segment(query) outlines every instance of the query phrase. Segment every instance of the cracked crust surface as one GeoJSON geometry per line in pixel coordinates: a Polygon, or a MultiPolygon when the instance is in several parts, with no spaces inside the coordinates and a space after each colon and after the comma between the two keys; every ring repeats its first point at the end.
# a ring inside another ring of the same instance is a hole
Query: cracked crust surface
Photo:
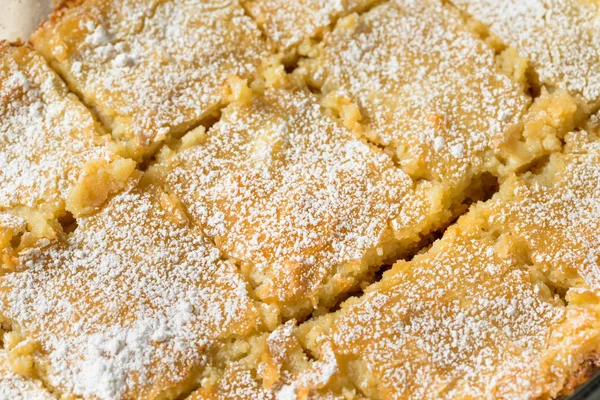
{"type": "Polygon", "coordinates": [[[242,0],[243,4],[253,18],[275,44],[280,51],[285,51],[300,44],[305,40],[323,35],[335,22],[339,18],[354,12],[363,10],[380,2],[381,0],[300,0],[296,1],[278,0],[242,0]]]}
{"type": "Polygon", "coordinates": [[[309,322],[302,328],[304,339],[312,350],[318,352],[323,343],[332,346],[346,374],[352,377],[361,391],[372,398],[514,398],[553,398],[570,390],[595,364],[599,348],[600,330],[597,279],[599,275],[595,225],[600,195],[597,191],[599,143],[598,137],[582,132],[567,135],[567,145],[563,154],[555,154],[539,175],[527,174],[507,180],[491,201],[477,205],[445,232],[444,236],[427,251],[408,262],[399,262],[377,283],[368,287],[362,297],[348,300],[337,313],[309,322]]]}
{"type": "MultiPolygon", "coordinates": [[[[338,22],[333,32],[310,50],[308,58],[299,62],[299,68],[293,73],[302,77],[308,85],[321,91],[322,104],[338,113],[355,132],[386,150],[403,170],[417,180],[425,180],[437,183],[449,201],[448,208],[460,203],[462,195],[476,178],[485,174],[501,177],[509,170],[518,168],[551,149],[534,145],[522,135],[523,123],[531,109],[531,99],[518,79],[505,74],[500,66],[502,59],[514,68],[525,61],[508,57],[508,53],[500,56],[468,28],[460,13],[440,1],[395,0],[375,7],[360,16],[352,15],[338,22]]],[[[545,144],[554,149],[559,147],[558,139],[549,135],[545,144]]]]}
{"type": "Polygon", "coordinates": [[[246,16],[239,2],[218,0],[209,1],[187,0],[183,1],[125,0],[114,1],[90,0],[71,4],[59,11],[59,15],[41,26],[31,38],[34,47],[50,61],[68,83],[96,113],[115,138],[126,143],[131,156],[138,158],[154,151],[161,142],[175,134],[182,134],[215,112],[223,102],[220,89],[229,75],[250,76],[268,53],[254,22],[246,16]]]}
{"type": "Polygon", "coordinates": [[[599,115],[583,120],[597,106],[595,88],[597,0],[529,0],[519,3],[458,0],[454,3],[485,23],[481,24],[443,0],[338,1],[220,0],[77,0],[64,3],[36,33],[32,42],[66,81],[69,89],[32,48],[0,45],[2,63],[0,89],[7,145],[0,141],[0,175],[8,173],[0,193],[0,396],[81,397],[95,399],[180,399],[239,399],[552,398],[568,394],[597,368],[600,351],[599,253],[600,149],[597,131],[599,115]],[[507,5],[515,23],[495,13],[507,5]],[[135,163],[116,154],[135,158],[143,172],[132,173],[135,163]],[[33,198],[27,206],[3,206],[1,201],[21,203],[33,198]],[[397,262],[381,276],[376,269],[397,262]],[[427,247],[437,231],[442,238],[427,247]]]}
{"type": "Polygon", "coordinates": [[[219,340],[252,332],[259,322],[259,314],[246,289],[246,284],[232,264],[221,260],[219,252],[197,227],[191,226],[177,202],[151,183],[131,183],[131,188],[117,195],[97,214],[79,219],[76,231],[65,240],[21,253],[18,258],[25,270],[0,277],[1,322],[30,347],[23,355],[15,345],[24,367],[21,373],[38,375],[59,395],[109,399],[175,397],[196,384],[197,375],[207,363],[210,348],[219,340]]]}
{"type": "MultiPolygon", "coordinates": [[[[0,50],[0,212],[10,213],[23,219],[29,226],[19,228],[20,232],[28,231],[31,237],[55,238],[60,231],[56,219],[68,213],[80,215],[96,210],[110,194],[120,190],[135,167],[135,163],[118,156],[110,142],[90,113],[67,88],[42,57],[26,46],[14,46],[1,42],[0,50]],[[91,184],[95,187],[93,192],[87,190],[91,184]]],[[[14,223],[9,227],[0,223],[0,236],[15,235],[14,223]]]]}
{"type": "Polygon", "coordinates": [[[580,97],[584,103],[594,108],[600,106],[600,34],[598,28],[600,21],[600,6],[597,1],[579,0],[516,0],[504,1],[482,0],[453,0],[453,3],[487,25],[491,31],[507,44],[513,46],[533,63],[541,84],[561,87],[580,97]]]}
{"type": "Polygon", "coordinates": [[[268,89],[264,95],[254,95],[246,102],[233,104],[223,110],[221,119],[205,133],[203,128],[183,138],[184,144],[194,140],[193,144],[174,151],[165,151],[150,171],[172,193],[179,197],[195,221],[203,227],[227,256],[236,260],[262,300],[280,307],[286,317],[304,316],[314,308],[328,305],[343,292],[356,287],[363,277],[387,259],[403,252],[415,245],[436,204],[428,186],[419,187],[380,150],[353,136],[351,132],[326,114],[311,94],[295,89],[268,89]]]}
{"type": "Polygon", "coordinates": [[[328,356],[318,361],[310,360],[304,352],[297,337],[297,328],[294,320],[290,320],[270,333],[250,338],[242,343],[237,343],[238,354],[229,354],[229,359],[225,359],[215,368],[212,376],[206,380],[202,388],[191,395],[189,400],[224,399],[245,399],[268,400],[295,398],[338,400],[353,398],[359,399],[354,391],[346,390],[340,386],[330,385],[331,377],[338,372],[337,362],[333,353],[329,352],[328,356]]]}

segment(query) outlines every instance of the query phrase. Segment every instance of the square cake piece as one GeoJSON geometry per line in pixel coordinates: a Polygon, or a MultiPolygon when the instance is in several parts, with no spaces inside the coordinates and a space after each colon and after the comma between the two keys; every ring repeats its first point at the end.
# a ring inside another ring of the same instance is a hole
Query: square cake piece
{"type": "Polygon", "coordinates": [[[459,12],[438,0],[394,0],[378,6],[359,16],[353,15],[339,21],[334,31],[311,51],[311,58],[301,61],[297,72],[308,84],[321,92],[324,104],[339,112],[343,118],[347,114],[341,104],[356,104],[361,117],[353,117],[356,130],[371,141],[393,153],[396,162],[412,177],[441,183],[449,195],[460,197],[475,177],[486,174],[501,175],[503,161],[519,158],[523,143],[521,122],[531,102],[522,84],[501,71],[493,49],[469,30],[459,12]]]}
{"type": "Polygon", "coordinates": [[[72,90],[80,95],[86,104],[94,110],[100,120],[114,138],[127,143],[130,155],[138,158],[151,153],[166,138],[183,133],[215,114],[222,103],[221,86],[230,74],[245,76],[251,75],[268,53],[259,30],[237,1],[203,0],[163,1],[143,0],[87,0],[69,3],[58,11],[30,38],[36,49],[45,56],[64,78],[72,90]]]}
{"type": "Polygon", "coordinates": [[[348,381],[354,381],[363,394],[378,398],[547,398],[567,394],[588,378],[598,364],[600,347],[600,298],[598,252],[600,188],[600,140],[584,132],[568,134],[565,152],[553,155],[546,167],[538,174],[529,173],[507,180],[491,201],[477,205],[448,230],[431,249],[408,262],[399,262],[377,283],[367,288],[364,296],[346,301],[339,312],[308,323],[301,328],[303,340],[316,352],[325,344],[332,346],[348,381]]]}
{"type": "Polygon", "coordinates": [[[4,213],[5,217],[0,217],[0,247],[9,246],[10,239],[25,232],[37,237],[53,238],[60,229],[56,220],[69,212],[76,216],[96,210],[110,194],[122,188],[135,167],[135,162],[118,157],[108,135],[104,134],[91,114],[68,89],[55,72],[50,69],[42,57],[26,46],[13,46],[0,42],[0,213],[4,213]],[[11,213],[14,217],[8,217],[5,213],[11,213]]]}
{"type": "Polygon", "coordinates": [[[176,199],[145,180],[115,196],[96,214],[77,219],[78,227],[66,239],[22,252],[18,258],[25,270],[0,276],[0,318],[10,356],[14,358],[12,367],[21,374],[39,376],[54,393],[65,398],[73,396],[102,399],[126,399],[175,398],[196,385],[216,343],[255,332],[261,324],[260,308],[248,295],[245,282],[232,263],[221,260],[221,253],[209,242],[200,229],[190,224],[176,199]]]}
{"type": "Polygon", "coordinates": [[[488,26],[491,31],[507,44],[515,48],[531,62],[541,84],[551,87],[559,87],[567,90],[581,99],[583,103],[593,109],[600,106],[600,32],[598,28],[600,23],[600,7],[598,2],[586,0],[510,0],[506,1],[484,0],[452,0],[454,4],[488,26]]]}
{"type": "Polygon", "coordinates": [[[283,0],[243,0],[243,5],[280,51],[285,52],[300,44],[303,40],[322,36],[329,27],[334,24],[337,19],[353,12],[360,12],[382,0],[302,0],[293,1],[283,0]]]}
{"type": "Polygon", "coordinates": [[[185,136],[179,149],[163,152],[149,172],[184,203],[194,221],[201,225],[228,257],[237,260],[240,268],[256,289],[257,296],[265,302],[277,305],[287,317],[304,316],[318,306],[331,306],[340,294],[354,288],[387,260],[408,252],[432,227],[432,220],[440,201],[429,184],[416,184],[381,150],[356,137],[321,108],[313,95],[302,90],[271,88],[262,94],[252,94],[246,101],[238,101],[225,108],[219,121],[207,133],[201,128],[185,136]]]}

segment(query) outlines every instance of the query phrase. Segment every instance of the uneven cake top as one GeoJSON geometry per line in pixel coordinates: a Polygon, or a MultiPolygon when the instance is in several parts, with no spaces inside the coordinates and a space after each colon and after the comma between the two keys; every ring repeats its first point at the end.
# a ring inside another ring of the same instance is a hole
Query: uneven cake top
{"type": "Polygon", "coordinates": [[[310,0],[289,1],[285,0],[241,0],[244,6],[253,18],[280,50],[285,51],[299,44],[305,39],[321,35],[339,18],[355,11],[360,11],[378,2],[378,0],[310,0]]]}
{"type": "Polygon", "coordinates": [[[323,359],[318,361],[309,360],[297,339],[295,321],[290,320],[270,333],[250,338],[248,352],[244,357],[232,362],[227,362],[218,370],[216,381],[193,393],[189,400],[210,399],[244,399],[267,400],[305,399],[342,400],[348,398],[327,386],[332,377],[339,372],[337,362],[334,353],[330,350],[323,359]]]}
{"type": "Polygon", "coordinates": [[[78,220],[79,226],[67,241],[21,253],[20,260],[25,271],[5,275],[0,279],[1,315],[27,339],[39,343],[39,349],[32,354],[36,371],[60,393],[103,399],[146,398],[169,392],[175,396],[195,384],[198,373],[207,361],[207,350],[217,340],[250,333],[258,323],[258,314],[246,290],[246,285],[232,264],[220,260],[220,252],[210,244],[200,230],[191,226],[175,200],[155,187],[142,185],[117,195],[98,214],[78,220]]]}
{"type": "Polygon", "coordinates": [[[174,133],[183,133],[214,112],[223,101],[220,90],[226,78],[231,74],[246,76],[253,72],[267,54],[258,29],[236,1],[213,0],[209,1],[189,0],[180,1],[124,0],[112,1],[90,0],[60,11],[50,22],[43,25],[32,37],[35,48],[48,58],[70,85],[97,113],[100,119],[112,132],[113,137],[127,142],[132,156],[151,153],[159,143],[174,133]]]}
{"type": "Polygon", "coordinates": [[[417,240],[420,219],[426,218],[427,201],[418,204],[413,182],[403,171],[395,166],[389,156],[359,139],[323,111],[313,96],[299,90],[269,89],[264,96],[255,95],[248,103],[230,105],[224,110],[221,119],[205,134],[203,129],[190,134],[198,143],[164,155],[153,171],[166,186],[181,199],[196,222],[203,226],[224,253],[240,262],[242,270],[257,287],[257,294],[262,300],[282,306],[285,314],[302,313],[330,297],[329,301],[357,283],[356,279],[400,248],[417,240]],[[394,238],[390,223],[394,220],[397,228],[407,230],[404,244],[394,238]]]}
{"type": "Polygon", "coordinates": [[[319,337],[316,343],[332,343],[335,354],[347,363],[344,369],[353,376],[357,385],[367,396],[386,399],[401,398],[536,398],[556,395],[598,339],[597,316],[592,309],[583,308],[567,309],[561,301],[522,258],[519,244],[508,235],[496,237],[479,226],[476,215],[470,215],[446,232],[443,239],[435,244],[432,249],[409,262],[399,262],[377,283],[369,287],[361,298],[347,302],[334,320],[327,325],[328,333],[319,337]]]}
{"type": "Polygon", "coordinates": [[[560,287],[588,287],[597,291],[600,290],[600,238],[598,234],[600,227],[600,142],[591,135],[583,132],[567,135],[567,148],[565,154],[555,154],[540,176],[526,176],[522,178],[516,178],[505,184],[497,201],[490,204],[494,208],[492,223],[512,233],[526,243],[532,261],[543,268],[546,274],[560,287]]]}
{"type": "Polygon", "coordinates": [[[542,84],[562,87],[579,96],[587,103],[594,106],[600,105],[600,9],[597,2],[584,0],[513,0],[505,1],[483,0],[456,0],[452,2],[489,26],[492,32],[505,42],[517,49],[532,62],[542,84]]]}
{"type": "Polygon", "coordinates": [[[426,252],[407,262],[401,261],[383,275],[383,279],[367,288],[363,296],[347,301],[339,312],[308,323],[303,329],[314,349],[330,343],[339,359],[350,360],[344,370],[352,371],[361,391],[369,396],[385,398],[448,398],[465,397],[534,398],[555,397],[578,383],[596,361],[595,349],[600,338],[598,306],[598,221],[600,198],[599,142],[597,136],[581,131],[567,134],[564,152],[554,154],[540,173],[514,176],[503,183],[498,194],[488,202],[478,204],[455,224],[426,252]]]}
{"type": "Polygon", "coordinates": [[[25,46],[0,42],[0,398],[125,400],[130,399],[242,399],[291,400],[560,398],[587,380],[600,365],[600,94],[599,0],[386,0],[64,0],[25,46]]]}
{"type": "Polygon", "coordinates": [[[403,168],[415,178],[442,180],[452,183],[461,181],[478,170],[495,154],[502,154],[503,147],[519,133],[515,128],[530,101],[517,83],[498,71],[493,50],[467,30],[459,13],[437,0],[396,0],[376,7],[359,17],[353,16],[338,22],[336,29],[316,49],[317,56],[300,63],[301,67],[298,72],[306,76],[310,84],[319,87],[324,94],[338,92],[356,102],[362,114],[365,135],[378,144],[391,147],[403,168]]]}
{"type": "MultiPolygon", "coordinates": [[[[42,215],[41,219],[50,218],[64,214],[69,193],[77,183],[87,163],[109,164],[117,158],[108,148],[109,137],[102,134],[89,111],[68,90],[66,86],[42,58],[27,47],[14,47],[0,42],[0,210],[17,212],[24,207],[42,215]]],[[[85,205],[73,205],[72,211],[76,212],[85,205]]]]}

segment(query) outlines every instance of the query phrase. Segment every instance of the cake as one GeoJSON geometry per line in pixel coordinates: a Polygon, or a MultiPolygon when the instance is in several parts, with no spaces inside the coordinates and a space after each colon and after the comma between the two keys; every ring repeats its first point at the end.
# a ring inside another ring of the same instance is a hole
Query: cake
{"type": "MultiPolygon", "coordinates": [[[[242,4],[249,14],[259,25],[276,48],[284,52],[288,57],[298,53],[298,46],[310,44],[310,40],[321,38],[335,23],[339,18],[347,16],[351,13],[363,11],[381,2],[380,0],[343,0],[339,1],[311,0],[290,1],[280,0],[243,0],[242,4]]],[[[295,60],[291,57],[290,61],[295,60]]]]}
{"type": "Polygon", "coordinates": [[[267,55],[266,46],[255,23],[243,13],[243,9],[237,1],[132,1],[99,1],[67,2],[31,38],[32,43],[90,108],[116,140],[125,143],[133,159],[151,155],[158,145],[173,135],[182,134],[218,111],[222,98],[220,89],[229,75],[247,76],[253,73],[267,55]]]}
{"type": "Polygon", "coordinates": [[[119,148],[113,144],[89,111],[67,87],[41,56],[28,47],[23,46],[17,47],[0,42],[0,161],[0,251],[5,261],[0,269],[11,266],[10,253],[13,247],[25,247],[41,239],[54,239],[63,232],[58,220],[66,222],[74,216],[80,216],[97,210],[109,195],[124,188],[125,182],[136,166],[135,162],[119,156],[119,148]]]}
{"type": "Polygon", "coordinates": [[[516,49],[535,66],[534,82],[549,87],[560,87],[568,90],[578,97],[582,103],[592,109],[598,107],[600,91],[600,34],[597,27],[600,9],[598,3],[592,0],[545,0],[507,1],[497,2],[486,0],[455,0],[454,4],[485,24],[503,43],[516,49]]]}
{"type": "Polygon", "coordinates": [[[532,101],[523,82],[527,64],[509,51],[496,55],[494,49],[476,35],[458,11],[438,1],[393,1],[374,8],[361,16],[351,15],[338,23],[333,33],[314,48],[296,71],[313,87],[318,88],[325,104],[340,112],[342,119],[346,113],[341,105],[346,102],[356,105],[361,116],[354,124],[361,135],[390,152],[399,166],[414,178],[439,183],[450,197],[459,198],[475,177],[488,174],[502,176],[504,162],[514,169],[554,148],[559,142],[549,135],[544,139],[546,147],[534,148],[522,137],[524,117],[532,101]]]}
{"type": "Polygon", "coordinates": [[[600,94],[597,89],[599,5],[591,0],[480,1],[476,0],[303,0],[292,2],[277,0],[79,0],[60,3],[25,43],[0,43],[0,399],[268,399],[554,399],[570,395],[600,368],[600,94]]]}
{"type": "Polygon", "coordinates": [[[221,255],[196,226],[191,225],[177,201],[151,182],[132,179],[129,188],[111,199],[98,214],[78,219],[78,227],[67,239],[21,253],[20,262],[25,271],[0,276],[0,294],[3,306],[2,324],[6,337],[11,337],[9,357],[14,354],[13,368],[22,375],[39,377],[56,394],[63,397],[80,396],[94,398],[140,398],[175,397],[190,388],[209,359],[211,349],[218,341],[253,332],[261,322],[261,306],[254,304],[246,289],[246,284],[231,262],[221,260],[221,255]],[[28,351],[20,351],[26,344],[28,351]]]}
{"type": "Polygon", "coordinates": [[[556,153],[539,172],[510,177],[490,201],[476,205],[444,234],[429,250],[408,261],[401,261],[385,273],[382,280],[368,287],[363,296],[347,300],[338,312],[307,323],[300,329],[310,351],[318,354],[333,351],[340,363],[340,371],[364,393],[376,398],[555,398],[589,376],[598,363],[599,307],[596,289],[599,273],[594,218],[598,196],[598,181],[600,177],[598,137],[584,132],[570,134],[564,153],[556,153]]]}
{"type": "Polygon", "coordinates": [[[418,185],[405,173],[394,166],[392,159],[378,148],[369,145],[326,114],[313,95],[303,89],[267,88],[263,94],[248,93],[248,100],[240,99],[223,109],[221,119],[207,131],[202,127],[184,136],[179,147],[164,150],[148,173],[162,183],[166,190],[180,199],[194,221],[202,226],[223,252],[237,264],[262,301],[278,306],[285,318],[303,317],[316,308],[330,307],[341,294],[356,287],[373,272],[373,268],[414,248],[420,240],[420,234],[431,229],[431,216],[439,206],[430,185],[418,185]]]}
{"type": "Polygon", "coordinates": [[[294,397],[305,397],[317,399],[343,399],[349,396],[354,397],[354,392],[346,391],[342,386],[334,387],[328,384],[331,376],[337,372],[337,362],[332,352],[318,361],[310,360],[303,350],[298,338],[294,320],[290,320],[270,333],[252,337],[237,343],[225,351],[221,351],[221,358],[214,364],[211,373],[200,389],[191,394],[190,400],[247,398],[248,399],[264,399],[294,397]]]}

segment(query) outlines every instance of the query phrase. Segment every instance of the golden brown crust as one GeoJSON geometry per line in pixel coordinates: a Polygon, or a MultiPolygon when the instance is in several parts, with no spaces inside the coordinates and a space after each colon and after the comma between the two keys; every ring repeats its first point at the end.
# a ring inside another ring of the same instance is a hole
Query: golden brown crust
{"type": "Polygon", "coordinates": [[[598,32],[597,23],[600,8],[597,1],[566,0],[541,1],[523,0],[496,1],[480,0],[454,0],[453,4],[485,23],[491,31],[507,44],[514,47],[531,62],[541,83],[549,87],[565,89],[581,100],[582,105],[590,111],[598,108],[600,95],[600,36],[598,32]]]}
{"type": "Polygon", "coordinates": [[[175,396],[195,385],[201,371],[205,368],[212,348],[232,337],[248,335],[256,331],[259,320],[258,312],[245,287],[245,283],[232,264],[221,260],[219,251],[208,241],[199,228],[188,221],[177,200],[146,179],[137,182],[131,179],[129,188],[112,198],[98,214],[78,219],[79,227],[66,239],[21,255],[21,261],[29,267],[22,272],[0,276],[1,322],[21,334],[13,352],[29,362],[24,373],[36,373],[53,387],[58,395],[109,399],[122,398],[154,398],[160,393],[170,393],[175,396]],[[35,344],[21,352],[25,343],[35,344]],[[36,287],[35,293],[26,294],[31,287],[36,287]]]}
{"type": "Polygon", "coordinates": [[[249,100],[241,99],[224,109],[220,120],[207,132],[192,131],[183,141],[190,144],[175,151],[165,149],[150,172],[183,201],[195,222],[203,226],[223,251],[237,260],[260,300],[279,307],[285,317],[304,317],[315,308],[328,308],[334,304],[339,295],[355,287],[385,260],[410,251],[420,237],[421,221],[428,218],[433,205],[429,204],[426,190],[419,190],[409,176],[395,167],[390,157],[353,136],[351,132],[330,118],[309,92],[292,88],[270,89],[261,95],[253,94],[249,100]],[[396,222],[405,229],[402,238],[389,227],[396,222]],[[284,123],[295,128],[291,131],[280,126],[284,123]]]}

